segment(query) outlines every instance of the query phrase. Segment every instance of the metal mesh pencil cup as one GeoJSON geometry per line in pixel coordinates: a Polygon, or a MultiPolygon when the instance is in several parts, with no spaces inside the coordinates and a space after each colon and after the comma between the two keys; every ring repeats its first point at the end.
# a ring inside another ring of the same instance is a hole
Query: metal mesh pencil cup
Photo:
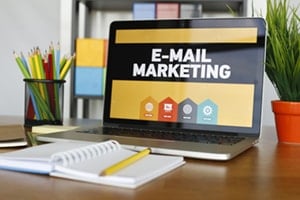
{"type": "Polygon", "coordinates": [[[25,85],[25,96],[24,127],[30,127],[38,125],[48,124],[55,125],[63,125],[63,108],[64,86],[65,80],[58,80],[36,79],[24,79],[25,85]]]}

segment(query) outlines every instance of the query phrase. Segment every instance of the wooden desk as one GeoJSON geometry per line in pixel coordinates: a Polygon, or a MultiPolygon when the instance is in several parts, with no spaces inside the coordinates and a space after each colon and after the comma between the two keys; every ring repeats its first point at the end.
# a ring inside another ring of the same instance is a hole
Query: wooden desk
{"type": "MultiPolygon", "coordinates": [[[[300,145],[277,144],[276,134],[273,127],[264,127],[260,143],[254,147],[231,161],[224,162],[190,159],[186,159],[187,164],[182,167],[143,186],[135,190],[117,188],[56,178],[40,175],[13,172],[0,170],[0,199],[70,199],[74,200],[79,199],[123,199],[156,199],[154,200],[165,199],[171,200],[178,199],[182,200],[191,199],[271,199],[300,199],[300,145]]],[[[0,116],[0,122],[22,122],[13,117],[9,120],[3,120],[0,116]]]]}

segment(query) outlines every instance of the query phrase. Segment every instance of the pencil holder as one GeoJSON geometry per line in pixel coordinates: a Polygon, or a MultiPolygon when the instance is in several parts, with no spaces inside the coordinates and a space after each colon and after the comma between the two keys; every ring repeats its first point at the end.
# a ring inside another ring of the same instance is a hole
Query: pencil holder
{"type": "Polygon", "coordinates": [[[46,124],[59,125],[63,125],[63,106],[64,86],[65,80],[57,80],[35,79],[24,79],[25,85],[25,114],[24,118],[25,118],[24,126],[30,128],[33,126],[46,124]]]}

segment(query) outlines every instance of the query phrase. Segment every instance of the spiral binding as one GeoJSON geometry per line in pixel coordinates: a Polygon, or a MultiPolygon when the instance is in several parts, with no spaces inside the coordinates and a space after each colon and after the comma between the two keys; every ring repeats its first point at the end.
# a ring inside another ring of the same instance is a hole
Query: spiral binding
{"type": "Polygon", "coordinates": [[[75,163],[94,158],[119,149],[121,148],[120,144],[117,141],[111,140],[104,142],[85,146],[63,152],[56,153],[51,156],[51,162],[55,163],[56,164],[58,163],[64,166],[67,166],[72,164],[75,163]]]}

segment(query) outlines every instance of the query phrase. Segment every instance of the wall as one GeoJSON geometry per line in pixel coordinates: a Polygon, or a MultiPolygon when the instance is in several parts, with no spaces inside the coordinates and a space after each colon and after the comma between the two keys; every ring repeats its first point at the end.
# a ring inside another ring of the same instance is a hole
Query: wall
{"type": "MultiPolygon", "coordinates": [[[[47,49],[51,41],[56,42],[63,37],[60,33],[60,0],[28,0],[24,1],[16,0],[2,0],[0,10],[0,25],[1,29],[0,46],[0,73],[2,77],[0,79],[0,90],[1,94],[0,107],[0,115],[23,115],[24,105],[24,87],[23,78],[15,62],[13,55],[14,50],[18,52],[22,51],[26,55],[31,48],[38,45],[42,50],[47,49]]],[[[269,125],[273,125],[273,115],[271,110],[270,101],[277,98],[277,96],[267,77],[266,77],[264,93],[263,123],[269,125]]],[[[110,13],[109,15],[95,12],[91,22],[93,27],[106,27],[112,19],[122,19],[132,17],[127,13],[110,13]],[[106,20],[98,20],[104,16],[106,20]]],[[[92,101],[91,106],[92,114],[93,118],[101,118],[101,113],[102,105],[97,101],[92,101]]],[[[266,0],[253,0],[253,4],[255,8],[255,16],[258,13],[265,13],[266,0]]],[[[69,93],[69,86],[67,83],[66,87],[65,112],[66,117],[69,113],[69,99],[67,96],[69,93]]],[[[97,37],[107,37],[107,31],[102,32],[96,29],[91,35],[97,37]]],[[[251,8],[252,1],[248,0],[248,16],[252,16],[251,8]]],[[[291,4],[296,4],[300,0],[291,0],[291,4]]]]}
{"type": "Polygon", "coordinates": [[[13,54],[13,50],[19,53],[22,51],[26,57],[28,53],[33,47],[39,46],[41,50],[47,50],[51,41],[56,43],[59,42],[59,32],[60,0],[28,0],[24,1],[16,0],[1,0],[0,15],[0,25],[1,29],[0,36],[0,86],[1,97],[0,104],[0,115],[23,115],[24,109],[24,84],[22,75],[16,63],[13,54]]]}

